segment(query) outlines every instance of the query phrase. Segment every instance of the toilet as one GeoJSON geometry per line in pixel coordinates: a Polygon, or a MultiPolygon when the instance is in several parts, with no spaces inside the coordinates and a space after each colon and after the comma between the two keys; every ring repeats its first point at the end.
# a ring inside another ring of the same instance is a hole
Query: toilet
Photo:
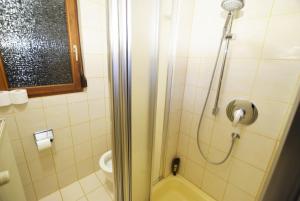
{"type": "Polygon", "coordinates": [[[103,171],[105,175],[107,180],[111,183],[113,182],[112,165],[112,151],[110,150],[106,152],[100,157],[99,161],[99,165],[100,167],[103,171]]]}

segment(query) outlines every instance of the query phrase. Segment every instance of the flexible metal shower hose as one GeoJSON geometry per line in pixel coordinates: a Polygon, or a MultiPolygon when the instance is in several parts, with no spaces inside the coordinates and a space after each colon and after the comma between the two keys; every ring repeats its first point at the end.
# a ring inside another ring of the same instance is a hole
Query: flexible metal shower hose
{"type": "MultiPolygon", "coordinates": [[[[226,155],[225,158],[220,161],[213,161],[208,158],[204,153],[201,148],[200,143],[200,129],[203,119],[205,111],[212,88],[213,82],[215,76],[219,58],[220,58],[220,54],[222,47],[224,39],[227,33],[227,25],[229,23],[230,29],[231,30],[232,23],[232,19],[230,19],[228,18],[231,17],[232,17],[230,12],[227,19],[227,20],[226,20],[224,29],[222,37],[220,43],[216,61],[215,63],[213,72],[211,77],[207,94],[205,99],[204,106],[201,113],[197,128],[197,143],[198,149],[203,158],[209,163],[215,165],[220,165],[226,162],[231,154],[236,141],[236,140],[240,138],[239,134],[235,133],[232,133],[231,145],[230,146],[229,150],[226,155]],[[231,21],[229,22],[228,20],[228,19],[231,21]]],[[[227,39],[226,49],[228,49],[225,51],[228,51],[229,41],[231,39],[227,39]]],[[[219,97],[217,94],[217,98],[219,97]]],[[[222,64],[225,65],[225,64],[226,63],[222,64]]]]}

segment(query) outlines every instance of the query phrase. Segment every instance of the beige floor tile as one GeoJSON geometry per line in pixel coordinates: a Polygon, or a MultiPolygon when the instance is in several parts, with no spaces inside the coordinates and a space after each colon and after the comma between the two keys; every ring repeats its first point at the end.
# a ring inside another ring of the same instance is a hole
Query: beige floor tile
{"type": "Polygon", "coordinates": [[[101,170],[99,170],[95,173],[98,178],[102,183],[103,184],[104,184],[106,179],[105,178],[104,172],[101,170]]]}
{"type": "Polygon", "coordinates": [[[74,183],[62,189],[61,190],[62,196],[64,201],[76,201],[81,198],[84,194],[80,185],[79,182],[74,182],[74,183]]]}
{"type": "Polygon", "coordinates": [[[96,188],[101,186],[102,185],[95,174],[94,173],[90,175],[85,177],[79,181],[81,185],[84,192],[84,193],[88,193],[96,189],[96,188]]]}
{"type": "Polygon", "coordinates": [[[59,191],[57,191],[39,200],[40,201],[62,201],[62,199],[61,195],[59,191]]]}
{"type": "Polygon", "coordinates": [[[112,201],[112,199],[111,198],[103,187],[101,187],[92,192],[88,194],[87,195],[88,200],[91,201],[112,201]]]}
{"type": "Polygon", "coordinates": [[[109,187],[106,181],[104,173],[100,170],[87,176],[65,187],[60,189],[60,191],[57,191],[40,199],[39,201],[112,201],[114,196],[113,193],[113,188],[112,183],[109,187]],[[103,181],[104,183],[100,182],[103,181]]]}
{"type": "Polygon", "coordinates": [[[106,190],[107,190],[108,194],[112,197],[114,196],[114,190],[113,183],[106,179],[106,177],[103,171],[101,170],[96,171],[95,173],[97,177],[101,182],[106,190]]]}
{"type": "Polygon", "coordinates": [[[88,201],[86,197],[83,197],[78,200],[79,201],[88,201]]]}

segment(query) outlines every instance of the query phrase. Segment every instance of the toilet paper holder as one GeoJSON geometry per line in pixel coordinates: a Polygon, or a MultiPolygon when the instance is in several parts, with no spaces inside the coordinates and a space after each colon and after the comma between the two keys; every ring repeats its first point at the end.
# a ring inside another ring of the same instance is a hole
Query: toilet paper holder
{"type": "Polygon", "coordinates": [[[33,134],[34,136],[35,142],[42,141],[40,140],[50,139],[51,143],[52,141],[53,143],[54,137],[53,129],[47,129],[49,130],[38,131],[33,134]]]}

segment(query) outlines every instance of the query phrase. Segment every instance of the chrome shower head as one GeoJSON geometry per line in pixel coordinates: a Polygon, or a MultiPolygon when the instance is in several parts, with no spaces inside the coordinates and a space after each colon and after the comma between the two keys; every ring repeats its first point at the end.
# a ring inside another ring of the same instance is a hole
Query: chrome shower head
{"type": "Polygon", "coordinates": [[[226,10],[230,12],[236,11],[242,9],[244,6],[244,0],[223,0],[221,6],[226,10]]]}

